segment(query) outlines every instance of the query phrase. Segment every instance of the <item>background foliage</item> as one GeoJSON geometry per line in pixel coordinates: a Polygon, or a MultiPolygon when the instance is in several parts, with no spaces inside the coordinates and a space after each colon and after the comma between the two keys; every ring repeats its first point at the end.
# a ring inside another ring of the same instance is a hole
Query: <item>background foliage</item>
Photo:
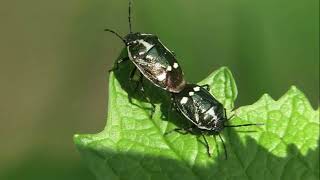
{"type": "MultiPolygon", "coordinates": [[[[88,179],[92,179],[92,175],[81,162],[79,155],[72,142],[72,135],[76,132],[99,132],[105,124],[107,91],[106,72],[120,52],[122,47],[121,42],[113,36],[102,31],[106,26],[124,34],[128,33],[127,20],[127,0],[93,0],[47,1],[33,0],[25,1],[19,0],[9,1],[2,1],[0,8],[0,19],[1,23],[0,34],[0,77],[1,81],[0,136],[1,140],[0,149],[0,179],[88,179]]],[[[133,28],[137,31],[152,32],[159,35],[164,43],[176,53],[188,79],[195,83],[222,66],[228,66],[232,70],[238,86],[239,94],[236,107],[252,103],[267,91],[276,100],[294,83],[307,95],[314,107],[319,106],[319,1],[278,0],[262,1],[249,0],[203,1],[168,0],[158,1],[134,0],[133,28]]]]}

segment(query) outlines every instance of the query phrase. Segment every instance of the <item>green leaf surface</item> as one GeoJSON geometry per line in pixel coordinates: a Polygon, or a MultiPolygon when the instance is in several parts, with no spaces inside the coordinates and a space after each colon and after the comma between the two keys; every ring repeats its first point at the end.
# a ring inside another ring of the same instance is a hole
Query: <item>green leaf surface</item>
{"type": "Polygon", "coordinates": [[[225,142],[228,153],[228,160],[224,159],[223,147],[219,138],[207,137],[213,157],[208,157],[202,138],[192,134],[183,135],[175,132],[165,136],[164,133],[176,127],[183,127],[188,125],[187,120],[170,110],[169,94],[147,83],[147,94],[156,105],[156,111],[152,119],[150,119],[150,105],[140,98],[141,94],[133,92],[128,79],[128,69],[120,69],[121,74],[110,74],[109,83],[109,97],[107,123],[105,129],[98,134],[74,135],[74,141],[89,167],[94,173],[98,180],[121,179],[157,179],[161,180],[172,179],[288,179],[319,179],[319,109],[315,111],[303,93],[293,86],[279,100],[275,101],[268,95],[264,95],[254,104],[241,107],[232,111],[237,94],[237,88],[231,73],[225,66],[214,72],[198,84],[209,84],[211,88],[211,93],[226,106],[229,115],[235,114],[229,123],[233,125],[247,123],[265,123],[265,126],[252,126],[237,128],[226,128],[221,134],[225,142]]]}

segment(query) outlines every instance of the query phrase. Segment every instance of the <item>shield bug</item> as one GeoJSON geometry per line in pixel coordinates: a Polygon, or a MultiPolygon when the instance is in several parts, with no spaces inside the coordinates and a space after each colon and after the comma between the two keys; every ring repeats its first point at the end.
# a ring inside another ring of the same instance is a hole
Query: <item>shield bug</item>
{"type": "MultiPolygon", "coordinates": [[[[258,125],[264,125],[262,124],[250,124],[230,125],[226,125],[226,123],[231,117],[227,119],[226,110],[222,104],[209,93],[209,85],[200,86],[195,84],[187,84],[183,90],[179,93],[172,93],[172,101],[173,107],[192,123],[192,126],[189,128],[176,128],[172,130],[178,132],[183,130],[187,132],[192,132],[194,128],[200,131],[201,135],[204,139],[207,150],[208,155],[210,156],[210,149],[208,143],[204,134],[213,135],[218,135],[221,140],[223,144],[225,155],[226,160],[227,158],[227,153],[225,145],[223,140],[219,133],[226,127],[236,127],[258,125]]],[[[165,134],[172,132],[171,130],[165,134]]]]}
{"type": "MultiPolygon", "coordinates": [[[[137,69],[139,70],[144,77],[151,81],[154,85],[163,89],[170,92],[178,93],[184,88],[185,82],[182,70],[175,57],[174,53],[164,46],[164,45],[155,34],[142,33],[138,32],[134,33],[132,32],[131,19],[131,0],[129,0],[129,14],[128,18],[129,22],[129,34],[123,37],[114,31],[109,29],[105,29],[105,31],[108,31],[114,34],[122,40],[126,46],[128,57],[123,58],[117,61],[116,66],[112,70],[118,69],[118,65],[126,60],[130,60],[134,63],[135,67],[130,74],[130,80],[137,69]]],[[[142,78],[140,78],[140,83],[143,90],[142,78]]]]}

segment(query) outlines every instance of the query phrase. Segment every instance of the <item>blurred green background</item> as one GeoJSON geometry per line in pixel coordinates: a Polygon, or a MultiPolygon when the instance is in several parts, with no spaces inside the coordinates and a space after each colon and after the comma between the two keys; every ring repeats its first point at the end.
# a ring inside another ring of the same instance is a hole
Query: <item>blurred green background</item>
{"type": "MultiPolygon", "coordinates": [[[[94,179],[93,175],[87,170],[72,142],[72,134],[77,133],[94,133],[102,130],[105,124],[108,71],[124,45],[113,35],[102,30],[107,27],[115,30],[124,35],[128,33],[127,10],[127,0],[85,0],[51,1],[31,0],[27,1],[17,0],[3,0],[0,7],[0,60],[1,98],[0,119],[0,180],[42,179],[77,180],[94,179]]],[[[266,1],[248,0],[166,0],[157,1],[133,0],[133,30],[157,34],[168,47],[175,52],[188,80],[192,82],[198,82],[220,66],[228,66],[234,74],[239,90],[237,106],[254,103],[262,94],[267,92],[276,99],[286,92],[290,85],[296,84],[307,96],[316,108],[319,103],[319,0],[270,0],[266,1]]]]}

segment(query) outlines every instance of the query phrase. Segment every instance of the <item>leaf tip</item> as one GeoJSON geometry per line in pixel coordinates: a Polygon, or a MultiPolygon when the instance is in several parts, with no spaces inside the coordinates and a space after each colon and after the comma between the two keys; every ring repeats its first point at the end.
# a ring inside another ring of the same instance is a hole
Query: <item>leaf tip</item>
{"type": "Polygon", "coordinates": [[[86,146],[93,141],[92,137],[89,135],[75,134],[73,137],[73,141],[74,143],[78,148],[86,146]]]}
{"type": "Polygon", "coordinates": [[[230,70],[227,66],[223,66],[219,68],[219,70],[226,71],[230,71],[230,70]]]}
{"type": "Polygon", "coordinates": [[[222,72],[228,74],[228,76],[233,78],[233,76],[231,71],[227,66],[223,66],[221,67],[216,71],[218,72],[222,72]]]}
{"type": "Polygon", "coordinates": [[[281,98],[278,99],[280,99],[292,96],[296,96],[298,95],[304,97],[302,98],[306,98],[304,93],[298,88],[295,86],[293,84],[281,98]]]}
{"type": "Polygon", "coordinates": [[[264,93],[259,99],[257,102],[274,102],[275,100],[274,101],[273,97],[266,93],[264,93]]]}
{"type": "Polygon", "coordinates": [[[296,93],[302,93],[296,86],[292,85],[292,87],[291,85],[287,93],[293,92],[296,93]]]}
{"type": "Polygon", "coordinates": [[[73,137],[73,141],[76,146],[78,146],[82,144],[82,139],[80,134],[75,134],[73,137]]]}
{"type": "Polygon", "coordinates": [[[297,87],[293,85],[292,85],[285,94],[285,95],[288,94],[302,95],[303,97],[307,99],[307,98],[304,93],[305,92],[303,92],[297,87]]]}
{"type": "Polygon", "coordinates": [[[265,93],[264,93],[261,98],[261,99],[265,99],[268,100],[266,99],[270,100],[274,100],[269,94],[265,93]]]}
{"type": "Polygon", "coordinates": [[[207,78],[206,78],[201,82],[206,81],[209,79],[211,79],[217,75],[221,73],[222,74],[227,74],[228,76],[233,78],[232,74],[230,70],[227,66],[223,66],[218,69],[214,71],[210,74],[209,74],[207,78]]]}

